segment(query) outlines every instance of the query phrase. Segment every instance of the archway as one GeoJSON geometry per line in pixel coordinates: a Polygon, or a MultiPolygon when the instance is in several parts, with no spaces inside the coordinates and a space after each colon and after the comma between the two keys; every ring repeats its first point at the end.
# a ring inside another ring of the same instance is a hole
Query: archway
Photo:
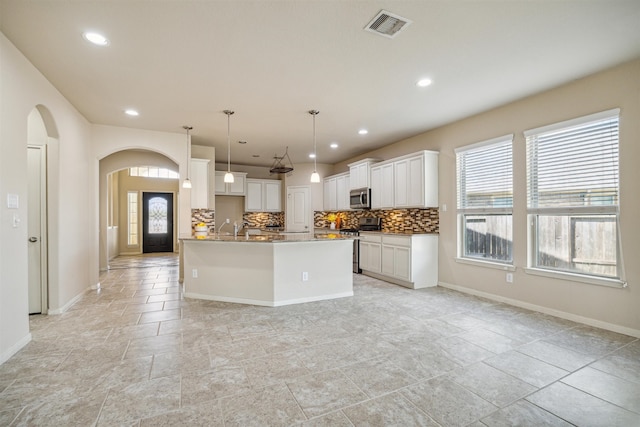
{"type": "Polygon", "coordinates": [[[27,220],[27,226],[29,239],[28,246],[28,298],[29,314],[47,314],[49,307],[49,298],[50,286],[55,285],[49,281],[49,216],[48,173],[50,169],[48,151],[52,145],[57,148],[57,128],[48,108],[38,104],[29,114],[27,120],[27,169],[28,173],[27,220]]]}

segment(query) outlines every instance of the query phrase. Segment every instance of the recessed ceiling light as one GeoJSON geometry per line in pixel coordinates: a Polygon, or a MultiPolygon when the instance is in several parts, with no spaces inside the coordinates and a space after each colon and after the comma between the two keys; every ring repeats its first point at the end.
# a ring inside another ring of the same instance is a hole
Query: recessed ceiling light
{"type": "Polygon", "coordinates": [[[101,46],[105,46],[109,44],[109,40],[104,36],[98,33],[92,32],[85,32],[84,34],[83,32],[83,37],[88,41],[96,45],[101,46]]]}
{"type": "Polygon", "coordinates": [[[337,148],[338,148],[338,144],[336,143],[332,143],[331,142],[330,147],[334,149],[337,148]]]}
{"type": "Polygon", "coordinates": [[[261,156],[257,154],[253,154],[252,157],[254,158],[258,158],[261,156]]]}
{"type": "Polygon", "coordinates": [[[316,157],[315,153],[310,153],[309,156],[309,158],[314,158],[316,157]]]}
{"type": "Polygon", "coordinates": [[[238,142],[238,143],[243,145],[248,143],[246,142],[248,141],[241,140],[239,141],[238,142]]]}
{"type": "Polygon", "coordinates": [[[426,87],[432,84],[432,80],[428,78],[424,78],[422,79],[421,79],[416,82],[416,86],[421,87],[426,87]]]}
{"type": "Polygon", "coordinates": [[[366,129],[361,129],[357,132],[359,133],[357,134],[364,135],[368,134],[368,130],[366,129]]]}
{"type": "Polygon", "coordinates": [[[125,109],[125,114],[129,115],[130,116],[139,116],[139,112],[135,110],[131,109],[127,109],[126,111],[125,109]]]}

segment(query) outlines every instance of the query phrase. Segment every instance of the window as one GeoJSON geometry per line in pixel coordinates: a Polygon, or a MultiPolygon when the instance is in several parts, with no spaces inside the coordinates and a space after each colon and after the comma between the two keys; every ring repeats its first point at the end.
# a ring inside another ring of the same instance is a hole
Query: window
{"type": "Polygon", "coordinates": [[[459,148],[456,152],[457,178],[457,207],[459,225],[458,258],[510,264],[513,262],[512,237],[513,180],[512,151],[513,134],[459,148]]]}
{"type": "Polygon", "coordinates": [[[170,179],[179,179],[179,174],[176,172],[165,168],[153,167],[144,167],[133,167],[129,169],[129,175],[139,177],[157,178],[170,179]]]}
{"type": "Polygon", "coordinates": [[[618,155],[619,137],[619,110],[612,110],[525,132],[527,148],[527,193],[529,222],[531,229],[529,236],[529,268],[598,278],[621,279],[618,218],[619,194],[618,182],[619,176],[618,155]]]}
{"type": "Polygon", "coordinates": [[[138,194],[135,190],[127,193],[128,225],[127,236],[128,234],[128,245],[138,245],[138,194]]]}

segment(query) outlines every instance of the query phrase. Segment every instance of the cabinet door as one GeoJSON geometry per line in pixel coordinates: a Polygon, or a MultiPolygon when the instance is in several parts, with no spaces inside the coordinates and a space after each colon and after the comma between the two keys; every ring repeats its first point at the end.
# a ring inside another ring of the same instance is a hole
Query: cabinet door
{"type": "Polygon", "coordinates": [[[361,269],[373,272],[381,272],[381,245],[378,243],[365,242],[361,241],[360,244],[360,267],[361,269]]]}
{"type": "Polygon", "coordinates": [[[342,175],[337,177],[336,178],[336,210],[340,210],[340,211],[349,209],[349,175],[342,175]]]}
{"type": "Polygon", "coordinates": [[[394,246],[382,245],[381,250],[381,273],[386,275],[393,276],[395,275],[394,262],[394,246]]]}
{"type": "Polygon", "coordinates": [[[402,160],[394,163],[394,207],[404,207],[408,206],[408,160],[402,160]]]}
{"type": "Polygon", "coordinates": [[[370,271],[375,272],[381,272],[381,244],[377,243],[371,243],[369,263],[371,268],[370,267],[370,271]]]}
{"type": "Polygon", "coordinates": [[[247,180],[246,184],[247,190],[245,200],[245,211],[260,212],[264,210],[263,203],[263,183],[258,180],[247,180]]]}
{"type": "Polygon", "coordinates": [[[426,203],[424,198],[425,194],[424,156],[418,156],[418,157],[407,159],[408,194],[407,201],[407,206],[417,207],[422,207],[426,203]]]}
{"type": "Polygon", "coordinates": [[[235,182],[228,184],[228,195],[245,195],[246,193],[245,182],[246,178],[246,174],[233,173],[235,182]]]}
{"type": "Polygon", "coordinates": [[[394,194],[395,190],[394,185],[395,180],[394,177],[394,164],[391,163],[381,166],[382,173],[381,174],[382,189],[381,200],[381,208],[394,208],[394,194]]]}
{"type": "Polygon", "coordinates": [[[336,178],[329,178],[324,180],[324,184],[323,207],[325,211],[332,211],[336,210],[336,178]]]}
{"type": "Polygon", "coordinates": [[[263,183],[264,187],[263,188],[264,198],[263,202],[265,211],[270,212],[282,212],[281,201],[281,181],[275,181],[272,182],[268,181],[264,181],[263,183]]]}
{"type": "Polygon", "coordinates": [[[191,195],[191,209],[208,209],[208,160],[200,159],[191,159],[191,176],[190,180],[192,184],[191,195]]]}
{"type": "Polygon", "coordinates": [[[227,187],[225,182],[224,184],[224,178],[225,172],[217,171],[215,173],[215,194],[220,194],[222,195],[227,194],[227,187]]]}
{"type": "Polygon", "coordinates": [[[411,281],[411,249],[406,247],[394,247],[393,254],[393,260],[394,268],[393,275],[398,278],[407,281],[411,281]]]}
{"type": "Polygon", "coordinates": [[[380,209],[382,206],[383,193],[382,184],[382,167],[371,167],[371,205],[372,209],[380,209]]]}

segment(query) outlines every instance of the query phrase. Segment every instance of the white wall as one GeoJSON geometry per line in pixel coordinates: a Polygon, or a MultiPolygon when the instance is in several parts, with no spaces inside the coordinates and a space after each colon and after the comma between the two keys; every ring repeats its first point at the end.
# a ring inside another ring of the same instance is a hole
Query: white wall
{"type": "Polygon", "coordinates": [[[95,170],[91,163],[90,125],[73,107],[0,32],[0,199],[2,203],[0,209],[0,362],[5,360],[29,341],[27,281],[27,148],[28,116],[36,106],[43,112],[49,138],[48,150],[49,206],[49,290],[50,312],[57,312],[98,280],[96,241],[98,237],[96,201],[94,180],[95,170]],[[7,194],[18,194],[20,202],[19,209],[8,209],[6,204],[7,194]],[[11,226],[14,213],[22,222],[16,227],[11,226]]]}

